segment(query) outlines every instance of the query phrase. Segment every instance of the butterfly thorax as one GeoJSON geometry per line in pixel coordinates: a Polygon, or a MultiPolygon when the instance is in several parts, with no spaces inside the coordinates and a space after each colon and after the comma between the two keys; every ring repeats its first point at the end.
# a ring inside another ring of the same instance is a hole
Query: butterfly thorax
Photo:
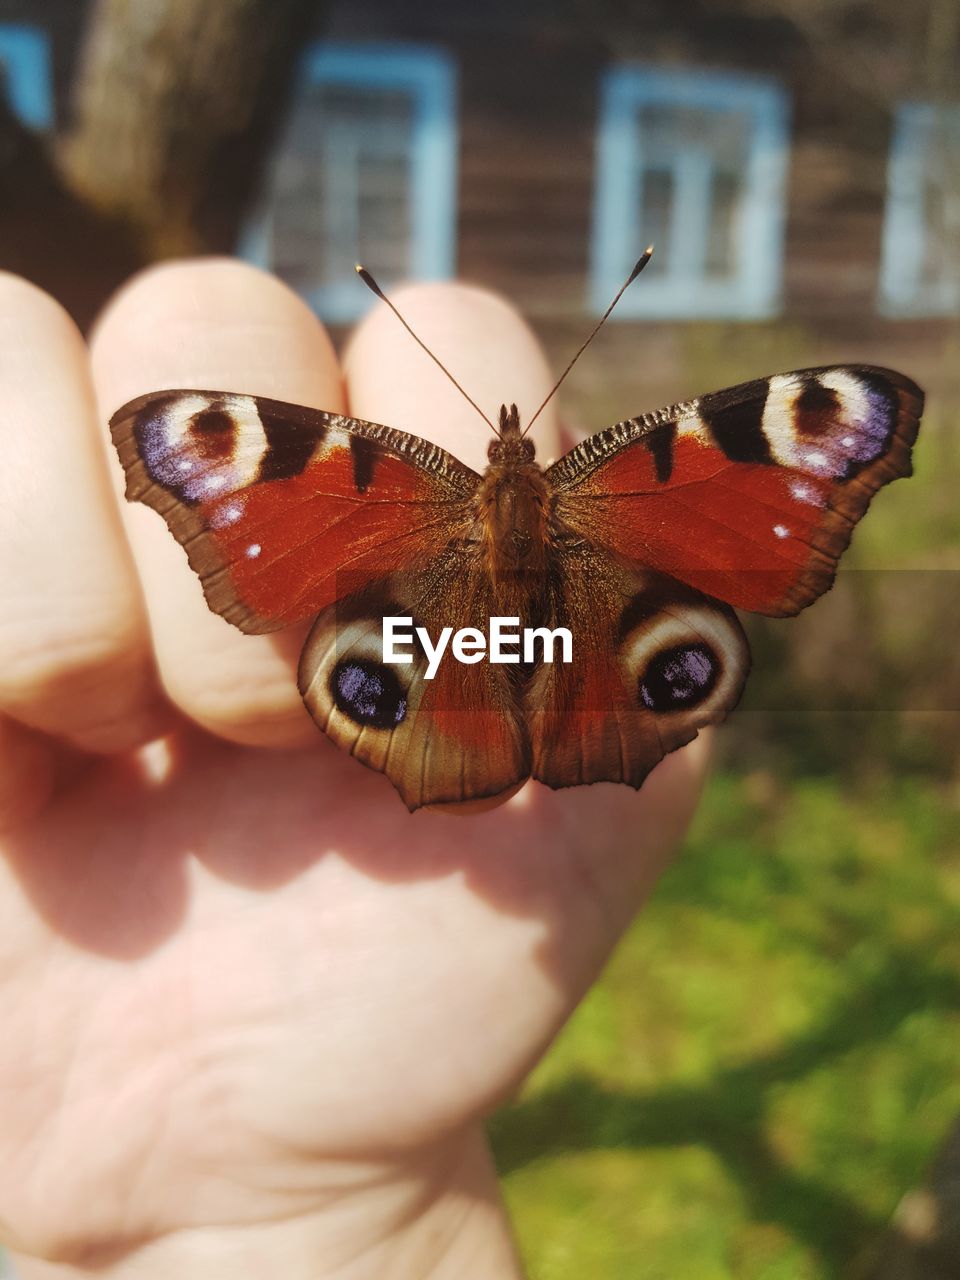
{"type": "Polygon", "coordinates": [[[551,497],[550,486],[541,467],[534,460],[534,442],[521,436],[516,406],[508,411],[504,405],[501,409],[499,437],[491,443],[488,453],[489,463],[477,493],[477,502],[488,572],[503,611],[528,617],[539,612],[538,599],[544,588],[549,553],[551,497]]]}

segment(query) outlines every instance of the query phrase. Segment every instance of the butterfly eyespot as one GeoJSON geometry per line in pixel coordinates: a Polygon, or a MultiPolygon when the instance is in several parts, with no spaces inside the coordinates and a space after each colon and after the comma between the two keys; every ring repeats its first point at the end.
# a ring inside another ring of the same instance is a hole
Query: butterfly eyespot
{"type": "Polygon", "coordinates": [[[406,692],[394,671],[382,664],[365,659],[350,658],[339,661],[333,668],[330,679],[331,694],[338,709],[350,719],[361,726],[382,729],[393,729],[405,719],[407,708],[406,692]]]}
{"type": "Polygon", "coordinates": [[[639,697],[644,706],[656,712],[690,709],[708,697],[716,685],[719,667],[716,655],[705,644],[676,645],[662,650],[651,660],[639,681],[639,697]]]}
{"type": "Polygon", "coordinates": [[[205,460],[213,461],[229,459],[233,452],[237,428],[234,420],[231,414],[220,408],[213,407],[200,411],[194,415],[189,424],[190,437],[198,455],[205,460]]]}

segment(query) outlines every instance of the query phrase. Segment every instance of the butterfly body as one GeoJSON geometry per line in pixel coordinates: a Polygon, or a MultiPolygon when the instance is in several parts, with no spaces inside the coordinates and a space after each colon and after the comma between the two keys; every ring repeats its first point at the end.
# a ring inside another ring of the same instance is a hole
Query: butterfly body
{"type": "Polygon", "coordinates": [[[606,780],[639,786],[656,762],[735,706],[749,670],[749,651],[733,607],[780,617],[798,612],[828,588],[855,524],[880,486],[908,472],[923,400],[919,387],[896,372],[866,366],[834,366],[777,375],[625,420],[592,436],[543,470],[515,410],[504,407],[482,476],[426,440],[379,424],[257,397],[212,391],[171,391],[142,396],[115,413],[110,425],[127,477],[127,496],[155,507],[185,547],[211,607],[246,632],[262,632],[313,619],[299,665],[299,687],[308,710],[327,735],[365,764],[386,774],[409,807],[501,795],[530,775],[554,788],[606,780]],[[382,624],[387,617],[407,617],[435,642],[446,632],[485,637],[497,617],[539,633],[539,647],[490,661],[475,647],[432,664],[420,643],[405,662],[385,661],[382,624]],[[573,636],[570,662],[554,653],[563,630],[573,636]]]}
{"type": "Polygon", "coordinates": [[[553,517],[550,487],[542,470],[536,462],[533,441],[521,439],[516,405],[509,414],[504,405],[500,417],[501,438],[491,443],[489,454],[490,460],[478,491],[479,522],[483,532],[484,550],[492,579],[496,582],[508,582],[515,574],[542,575],[547,569],[553,517]]]}

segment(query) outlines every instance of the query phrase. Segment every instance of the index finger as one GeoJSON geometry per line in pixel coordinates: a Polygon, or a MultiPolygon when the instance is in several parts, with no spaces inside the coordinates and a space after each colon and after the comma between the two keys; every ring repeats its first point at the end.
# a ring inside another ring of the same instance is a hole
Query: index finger
{"type": "MultiPolygon", "coordinates": [[[[450,379],[455,378],[488,418],[496,422],[499,405],[517,403],[521,424],[527,424],[554,382],[547,359],[537,339],[516,310],[496,294],[469,285],[442,283],[410,286],[391,294],[391,300],[420,338],[449,372],[450,378],[412,340],[385,306],[377,307],[355,333],[343,358],[350,406],[355,415],[402,429],[436,443],[479,471],[483,469],[493,430],[450,379]]],[[[560,448],[555,399],[545,409],[532,432],[541,461],[556,455],[560,448]]]]}
{"type": "Polygon", "coordinates": [[[25,725],[88,750],[111,752],[140,744],[162,730],[165,710],[156,685],[145,618],[135,574],[110,492],[84,343],[74,324],[54,300],[24,280],[0,273],[0,329],[3,467],[0,480],[0,709],[25,725]]]}
{"type": "MultiPolygon", "coordinates": [[[[342,408],[341,376],[331,342],[307,304],[276,278],[236,260],[213,259],[169,264],[136,276],[116,297],[101,320],[91,345],[94,376],[104,422],[126,401],[157,390],[198,388],[268,397],[336,412],[342,408]]],[[[246,636],[206,606],[200,582],[159,515],[141,504],[122,503],[124,520],[144,590],[160,675],[167,694],[185,714],[214,733],[245,745],[291,747],[316,745],[319,737],[298,695],[294,672],[304,629],[273,635],[246,636]]]]}

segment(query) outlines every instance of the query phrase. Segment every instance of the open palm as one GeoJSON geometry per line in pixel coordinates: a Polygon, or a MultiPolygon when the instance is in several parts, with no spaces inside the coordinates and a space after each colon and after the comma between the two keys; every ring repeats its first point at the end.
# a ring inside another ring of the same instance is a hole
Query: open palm
{"type": "MultiPolygon", "coordinates": [[[[302,633],[246,637],[209,612],[184,555],[153,511],[126,507],[101,423],[127,398],[164,387],[219,387],[350,412],[431,438],[473,466],[482,466],[489,431],[382,307],[353,336],[342,372],[316,319],[277,280],[234,262],[169,265],[136,278],[110,306],[89,352],[53,302],[18,279],[0,279],[3,468],[0,474],[0,819],[0,981],[5,1019],[0,1052],[0,1237],[17,1253],[22,1277],[106,1276],[503,1276],[517,1275],[478,1121],[526,1074],[589,985],[683,831],[695,801],[703,755],[696,744],[662,763],[640,793],[606,784],[556,794],[530,783],[507,803],[478,814],[407,813],[390,784],[333,748],[306,717],[293,678],[302,633]]],[[[550,384],[545,360],[520,318],[496,297],[462,286],[416,286],[397,296],[408,319],[486,409],[514,399],[528,415],[550,384]]],[[[557,423],[545,413],[537,430],[540,459],[559,453],[557,423]]]]}

